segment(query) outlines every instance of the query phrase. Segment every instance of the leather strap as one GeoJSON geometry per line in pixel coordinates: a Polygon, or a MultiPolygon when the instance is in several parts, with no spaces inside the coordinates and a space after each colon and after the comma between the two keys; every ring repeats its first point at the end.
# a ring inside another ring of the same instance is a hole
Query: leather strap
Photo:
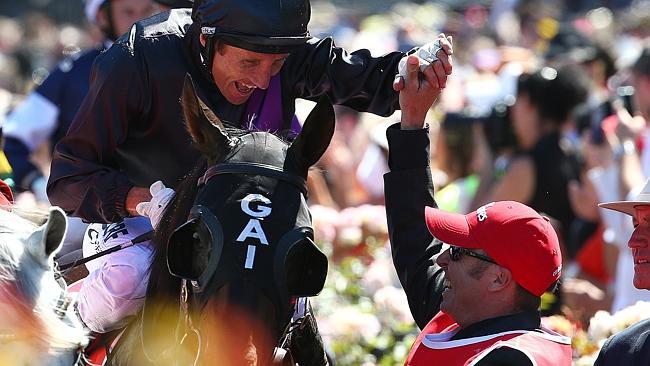
{"type": "Polygon", "coordinates": [[[205,184],[213,177],[217,175],[226,174],[260,175],[284,181],[297,187],[306,197],[307,195],[307,188],[306,179],[299,176],[288,173],[277,167],[265,164],[255,163],[221,163],[209,167],[203,176],[198,181],[198,186],[201,186],[205,184]]]}

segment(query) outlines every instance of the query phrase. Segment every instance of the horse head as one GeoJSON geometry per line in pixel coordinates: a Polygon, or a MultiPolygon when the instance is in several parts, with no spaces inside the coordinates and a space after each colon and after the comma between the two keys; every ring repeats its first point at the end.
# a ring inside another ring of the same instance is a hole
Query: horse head
{"type": "Polygon", "coordinates": [[[187,128],[196,146],[204,155],[205,163],[186,179],[187,188],[179,188],[175,199],[168,208],[159,230],[164,242],[165,259],[168,271],[180,281],[180,318],[176,328],[182,330],[178,338],[187,339],[197,350],[197,359],[209,360],[213,364],[266,365],[271,363],[275,348],[288,326],[299,298],[317,295],[323,287],[327,271],[327,259],[314,243],[307,197],[306,181],[309,168],[317,162],[328,146],[334,131],[334,114],[332,106],[327,99],[322,99],[307,118],[300,134],[290,143],[268,132],[238,130],[225,126],[197,95],[190,76],[185,81],[181,101],[187,128]]]}
{"type": "Polygon", "coordinates": [[[67,296],[65,283],[54,268],[53,256],[58,250],[63,240],[66,230],[66,217],[62,210],[57,207],[52,207],[46,216],[42,213],[27,212],[19,209],[12,211],[0,210],[0,313],[2,317],[0,328],[0,336],[3,340],[0,344],[0,364],[32,364],[69,365],[73,363],[79,349],[88,343],[88,338],[81,324],[68,308],[69,300],[67,296]]]}

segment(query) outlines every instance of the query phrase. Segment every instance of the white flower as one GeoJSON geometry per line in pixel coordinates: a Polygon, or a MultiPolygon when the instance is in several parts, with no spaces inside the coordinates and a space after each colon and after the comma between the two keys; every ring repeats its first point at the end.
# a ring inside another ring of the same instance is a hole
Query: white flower
{"type": "Polygon", "coordinates": [[[339,309],[328,317],[318,319],[319,329],[324,338],[330,341],[326,342],[331,344],[331,340],[341,341],[341,338],[351,341],[357,341],[361,338],[368,340],[377,336],[381,329],[381,324],[375,315],[362,312],[357,308],[352,306],[347,306],[339,309]]]}
{"type": "Polygon", "coordinates": [[[401,323],[414,323],[410,310],[405,292],[401,289],[391,286],[387,286],[378,290],[373,297],[375,304],[381,319],[384,319],[388,321],[395,320],[401,323]]]}
{"type": "Polygon", "coordinates": [[[358,207],[358,215],[361,219],[362,224],[369,235],[382,236],[388,236],[388,231],[385,207],[376,205],[363,205],[358,207]]]}
{"type": "Polygon", "coordinates": [[[621,310],[612,315],[605,311],[598,311],[590,320],[588,333],[591,339],[597,342],[603,341],[612,335],[617,333],[642,320],[650,318],[650,302],[639,301],[636,304],[621,310]]]}
{"type": "Polygon", "coordinates": [[[317,243],[331,244],[335,241],[339,218],[339,214],[337,210],[324,206],[318,205],[314,205],[309,208],[313,218],[314,238],[317,243]]]}
{"type": "Polygon", "coordinates": [[[591,319],[589,323],[588,333],[590,338],[594,340],[606,339],[612,334],[612,330],[614,323],[614,319],[609,312],[600,310],[602,311],[597,311],[595,315],[591,319]]]}
{"type": "Polygon", "coordinates": [[[355,247],[363,242],[363,232],[359,226],[347,226],[343,227],[339,227],[337,235],[336,242],[337,246],[344,247],[355,247]]]}

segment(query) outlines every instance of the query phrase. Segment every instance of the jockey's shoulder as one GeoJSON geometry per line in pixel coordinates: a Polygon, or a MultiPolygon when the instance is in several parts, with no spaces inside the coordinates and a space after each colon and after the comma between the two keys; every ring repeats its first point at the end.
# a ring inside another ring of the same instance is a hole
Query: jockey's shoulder
{"type": "Polygon", "coordinates": [[[142,20],[135,24],[136,34],[146,39],[173,36],[183,37],[186,33],[188,28],[192,23],[191,14],[191,9],[173,9],[167,12],[163,12],[142,20]]]}
{"type": "Polygon", "coordinates": [[[135,23],[128,32],[124,34],[116,40],[115,44],[107,53],[120,54],[127,57],[163,58],[164,59],[178,53],[179,49],[187,48],[185,35],[192,24],[191,14],[189,9],[173,9],[171,11],[160,13],[135,23]]]}

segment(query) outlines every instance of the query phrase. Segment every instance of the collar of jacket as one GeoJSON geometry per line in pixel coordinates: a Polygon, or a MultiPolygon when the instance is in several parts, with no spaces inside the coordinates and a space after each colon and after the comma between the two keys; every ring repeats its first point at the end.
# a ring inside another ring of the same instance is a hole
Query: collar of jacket
{"type": "Polygon", "coordinates": [[[531,330],[540,329],[541,323],[541,318],[539,312],[522,312],[518,313],[487,319],[473,324],[467,327],[462,329],[452,337],[452,340],[489,335],[514,330],[531,330]]]}

